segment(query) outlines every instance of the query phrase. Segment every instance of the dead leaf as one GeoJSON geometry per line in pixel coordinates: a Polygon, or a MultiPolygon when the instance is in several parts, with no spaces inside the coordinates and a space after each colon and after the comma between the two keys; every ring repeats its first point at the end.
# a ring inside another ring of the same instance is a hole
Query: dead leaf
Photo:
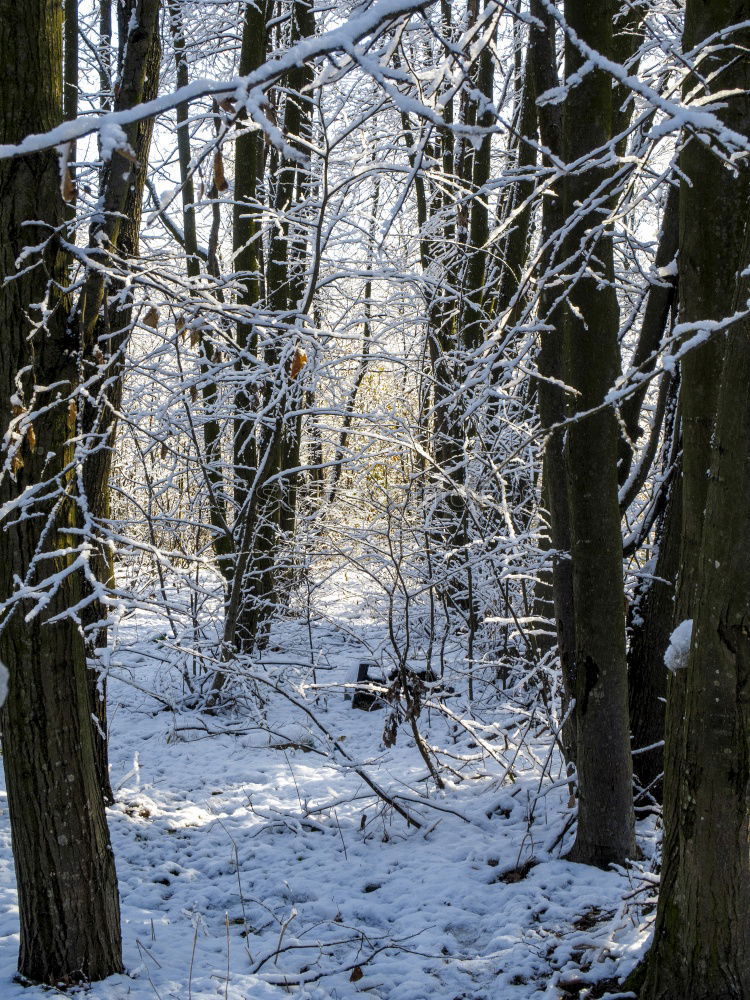
{"type": "Polygon", "coordinates": [[[295,379],[304,367],[308,359],[305,351],[301,347],[296,347],[295,354],[292,362],[290,374],[291,379],[295,379]]]}
{"type": "Polygon", "coordinates": [[[34,426],[30,423],[26,430],[26,439],[29,450],[33,455],[36,448],[37,442],[34,426]]]}
{"type": "Polygon", "coordinates": [[[214,156],[214,184],[218,192],[224,192],[228,190],[228,184],[225,177],[223,158],[221,150],[217,150],[214,156]]]}
{"type": "Polygon", "coordinates": [[[76,197],[76,187],[73,180],[69,164],[71,158],[73,147],[72,142],[67,142],[62,155],[61,172],[61,193],[64,201],[70,203],[74,202],[76,197]]]}
{"type": "Polygon", "coordinates": [[[157,329],[158,326],[159,314],[158,310],[152,305],[146,312],[143,318],[143,324],[153,329],[157,329]]]}
{"type": "Polygon", "coordinates": [[[68,203],[73,203],[76,199],[76,187],[74,183],[68,166],[66,165],[63,170],[61,185],[61,193],[64,201],[68,203]]]}
{"type": "Polygon", "coordinates": [[[350,982],[357,982],[363,978],[364,974],[360,966],[356,965],[353,969],[350,976],[350,982]]]}

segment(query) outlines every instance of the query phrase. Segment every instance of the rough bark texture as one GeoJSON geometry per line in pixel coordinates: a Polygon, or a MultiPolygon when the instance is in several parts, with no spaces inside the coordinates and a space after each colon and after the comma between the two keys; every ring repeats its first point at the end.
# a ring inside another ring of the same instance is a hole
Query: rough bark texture
{"type": "MultiPolygon", "coordinates": [[[[642,1000],[744,1000],[750,996],[750,868],[748,813],[750,792],[750,548],[744,543],[750,532],[750,324],[744,320],[690,354],[683,365],[682,399],[684,432],[683,532],[678,616],[694,619],[689,665],[670,681],[666,746],[664,859],[654,942],[643,972],[642,1000]]],[[[738,273],[750,263],[747,222],[750,199],[750,171],[745,160],[730,171],[705,142],[692,138],[683,151],[680,164],[686,180],[681,189],[680,320],[687,322],[711,321],[731,314],[749,297],[747,280],[739,281],[738,273]]],[[[712,91],[736,92],[718,113],[730,127],[746,134],[750,131],[750,66],[746,56],[750,35],[747,27],[724,37],[724,44],[701,62],[701,77],[712,91]]],[[[711,4],[687,0],[684,48],[692,48],[717,31],[750,18],[748,0],[718,0],[711,4]]]]}
{"type": "MultiPolygon", "coordinates": [[[[19,898],[21,932],[19,972],[31,980],[52,983],[98,979],[122,970],[117,883],[105,815],[95,768],[83,638],[72,620],[49,621],[81,599],[80,573],[69,573],[42,612],[27,621],[35,602],[25,599],[6,612],[0,624],[0,658],[10,671],[9,695],[2,712],[3,752],[19,898]]],[[[49,240],[37,266],[0,287],[0,430],[16,455],[6,465],[0,483],[0,504],[12,504],[23,495],[37,515],[6,524],[0,534],[0,601],[13,595],[17,578],[39,586],[52,574],[67,571],[73,558],[62,551],[76,543],[69,530],[77,523],[69,439],[76,434],[75,409],[68,396],[77,383],[76,340],[67,327],[67,306],[53,281],[63,281],[69,261],[51,232],[62,223],[64,212],[56,152],[52,151],[0,163],[0,272],[13,276],[16,259],[25,246],[49,240]],[[31,323],[41,318],[39,303],[46,304],[46,323],[32,335],[31,323]]],[[[17,142],[26,134],[54,128],[62,120],[62,7],[51,0],[30,0],[22,6],[3,0],[0,4],[0,142],[17,142]]]]}
{"type": "MultiPolygon", "coordinates": [[[[567,460],[575,621],[576,710],[578,733],[577,759],[579,802],[577,837],[570,856],[573,860],[603,866],[635,855],[631,762],[628,718],[622,549],[617,477],[618,424],[609,406],[572,423],[567,430],[567,460]]],[[[602,226],[608,205],[607,170],[591,164],[591,152],[605,147],[612,137],[612,85],[607,74],[591,69],[567,96],[564,114],[564,154],[569,165],[585,157],[585,164],[566,176],[564,201],[568,230],[565,245],[573,275],[567,295],[564,322],[565,381],[577,392],[569,406],[571,416],[599,406],[619,373],[618,323],[620,319],[614,286],[611,237],[602,226]]],[[[591,5],[580,0],[568,0],[565,5],[567,22],[580,38],[605,55],[612,51],[613,3],[591,5]]],[[[579,71],[583,61],[571,40],[566,41],[566,75],[579,71]]]]}
{"type": "MultiPolygon", "coordinates": [[[[234,458],[235,490],[235,526],[233,579],[225,616],[225,641],[227,648],[253,649],[265,596],[258,590],[268,581],[263,575],[259,578],[253,573],[255,553],[258,547],[258,483],[264,456],[259,455],[255,434],[256,424],[254,413],[259,407],[260,401],[252,370],[258,351],[258,335],[250,315],[261,299],[262,277],[262,249],[260,235],[259,185],[263,174],[264,151],[262,133],[248,130],[240,132],[236,141],[233,231],[235,269],[242,279],[237,304],[247,308],[247,315],[237,324],[238,370],[244,374],[245,381],[237,392],[235,402],[234,458]]],[[[247,3],[245,7],[239,74],[245,75],[262,64],[267,50],[266,3],[247,3]]],[[[218,673],[215,688],[224,685],[224,674],[218,673]]]]}

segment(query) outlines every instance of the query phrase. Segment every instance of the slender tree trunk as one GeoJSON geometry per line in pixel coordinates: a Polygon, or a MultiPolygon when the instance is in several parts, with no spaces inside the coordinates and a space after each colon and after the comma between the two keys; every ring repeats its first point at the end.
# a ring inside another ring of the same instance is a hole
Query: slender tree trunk
{"type": "MultiPolygon", "coordinates": [[[[545,284],[541,292],[539,312],[544,328],[540,338],[538,363],[541,379],[537,388],[537,399],[542,426],[548,431],[543,459],[543,495],[550,517],[551,542],[553,550],[552,582],[558,652],[561,668],[563,691],[563,710],[568,718],[561,735],[567,763],[576,762],[577,727],[573,702],[575,698],[575,672],[574,668],[575,626],[569,507],[563,431],[551,429],[564,421],[566,414],[565,392],[561,386],[564,375],[562,332],[563,318],[558,289],[545,284]]],[[[533,67],[535,92],[543,93],[558,86],[555,23],[541,0],[532,0],[531,13],[543,27],[531,26],[529,58],[533,67]]],[[[542,256],[541,271],[545,272],[554,261],[554,236],[561,231],[564,220],[564,207],[559,193],[554,192],[544,199],[542,207],[542,240],[545,250],[542,256]]],[[[563,142],[563,122],[559,105],[548,104],[537,108],[539,134],[543,144],[555,157],[562,158],[563,142]]]]}
{"type": "MultiPolygon", "coordinates": [[[[96,663],[97,650],[107,645],[107,609],[101,595],[114,587],[114,555],[105,535],[111,515],[110,475],[121,401],[124,355],[132,325],[132,299],[123,293],[124,284],[120,279],[111,283],[122,291],[116,306],[104,305],[103,285],[100,311],[91,336],[83,338],[82,367],[88,390],[80,415],[81,428],[87,439],[88,452],[83,465],[83,479],[89,527],[94,532],[90,566],[99,588],[81,614],[89,655],[95,664],[88,671],[97,771],[105,801],[110,805],[114,800],[109,777],[107,734],[106,680],[100,678],[96,663]]],[[[118,7],[120,82],[114,110],[121,110],[157,96],[160,62],[157,0],[126,0],[118,7]],[[131,16],[136,13],[136,27],[131,31],[131,16]]],[[[108,252],[116,251],[121,258],[137,258],[143,197],[154,120],[148,118],[131,127],[130,141],[138,161],[126,184],[121,170],[105,169],[102,180],[102,197],[117,225],[108,224],[108,252]]],[[[89,319],[87,300],[83,298],[78,309],[84,325],[89,319]]]]}
{"type": "MultiPolygon", "coordinates": [[[[631,367],[640,376],[653,372],[657,363],[659,347],[675,303],[676,278],[667,276],[654,282],[649,289],[639,337],[631,361],[631,367]]],[[[622,486],[630,473],[633,455],[633,444],[641,437],[640,417],[649,384],[645,379],[640,387],[624,400],[620,408],[625,434],[619,440],[619,481],[622,486]]],[[[656,270],[665,269],[675,261],[678,247],[679,221],[679,186],[670,183],[666,201],[654,266],[656,270]]]]}
{"type": "Polygon", "coordinates": [[[671,634],[676,625],[676,583],[679,567],[682,508],[682,464],[680,460],[673,472],[666,503],[657,533],[658,553],[649,571],[654,575],[638,588],[630,608],[631,636],[628,652],[629,703],[634,760],[633,768],[641,787],[658,801],[662,800],[662,773],[664,769],[664,755],[662,743],[664,739],[667,680],[664,658],[671,634]]]}
{"type": "MultiPolygon", "coordinates": [[[[190,323],[192,331],[198,334],[203,357],[201,361],[201,395],[205,412],[202,424],[204,451],[203,471],[208,491],[209,517],[213,531],[212,543],[218,567],[228,585],[231,579],[233,559],[233,539],[227,516],[226,498],[228,491],[222,468],[220,423],[213,415],[218,396],[218,389],[212,372],[216,352],[210,339],[203,334],[199,316],[192,312],[182,320],[190,323]]],[[[189,102],[184,102],[176,106],[178,158],[182,193],[183,243],[186,255],[186,270],[193,294],[192,282],[200,276],[201,264],[196,231],[194,183],[191,168],[191,145],[189,127],[189,102]]],[[[169,0],[168,9],[175,61],[177,85],[180,89],[188,85],[189,77],[181,0],[169,0]]],[[[218,260],[209,250],[207,264],[209,272],[218,277],[218,260]]],[[[214,212],[220,213],[219,205],[214,203],[214,212]]],[[[215,219],[216,229],[220,219],[215,219]]]]}
{"type": "MultiPolygon", "coordinates": [[[[237,325],[238,371],[244,376],[235,398],[234,465],[235,485],[235,527],[233,579],[225,616],[224,640],[227,648],[252,648],[258,631],[259,611],[258,579],[254,572],[254,556],[258,543],[258,490],[264,458],[257,447],[255,411],[259,408],[260,390],[252,378],[258,352],[258,333],[250,314],[261,300],[262,256],[260,225],[259,186],[263,172],[263,140],[259,132],[247,130],[240,132],[236,141],[233,234],[235,269],[241,278],[238,305],[248,310],[237,325]]],[[[267,50],[266,4],[247,2],[245,8],[239,74],[248,74],[262,63],[267,50]]],[[[215,690],[224,684],[224,675],[219,673],[215,680],[215,690]]]]}
{"type": "MultiPolygon", "coordinates": [[[[34,618],[35,601],[27,598],[9,606],[0,622],[0,658],[10,671],[9,695],[2,711],[3,752],[19,898],[21,933],[19,972],[28,979],[53,984],[100,979],[122,969],[116,872],[95,765],[83,636],[71,617],[50,621],[78,603],[82,595],[80,573],[71,570],[76,539],[70,532],[78,524],[72,444],[75,435],[76,339],[67,325],[68,305],[60,296],[69,260],[52,232],[62,225],[64,212],[56,152],[51,151],[0,163],[0,271],[15,276],[16,260],[26,246],[45,243],[39,264],[0,286],[0,428],[11,451],[0,485],[0,501],[26,513],[0,531],[0,601],[9,601],[21,580],[40,589],[52,574],[61,574],[58,590],[34,618]],[[45,303],[44,324],[32,333],[41,303],[45,303]]],[[[62,7],[51,0],[30,0],[22,5],[0,0],[0,140],[15,143],[27,134],[55,128],[62,119],[62,7]]]]}
{"type": "MultiPolygon", "coordinates": [[[[579,806],[577,835],[570,859],[601,866],[624,861],[635,853],[632,770],[628,716],[622,548],[617,477],[618,424],[611,406],[573,421],[567,429],[567,460],[575,623],[576,714],[578,730],[577,762],[579,806]]],[[[618,310],[614,281],[611,237],[602,227],[602,214],[609,204],[606,170],[586,164],[565,177],[564,194],[568,234],[564,243],[576,278],[567,292],[564,319],[565,381],[577,392],[570,406],[571,417],[600,406],[619,373],[618,310]]],[[[612,88],[609,76],[597,69],[590,70],[567,96],[564,113],[564,141],[566,161],[571,164],[605,146],[612,138],[612,88]]],[[[605,55],[611,53],[614,5],[606,1],[593,9],[582,0],[566,0],[566,21],[577,36],[605,55]]],[[[571,76],[584,63],[571,39],[566,40],[566,75],[571,76]]]]}

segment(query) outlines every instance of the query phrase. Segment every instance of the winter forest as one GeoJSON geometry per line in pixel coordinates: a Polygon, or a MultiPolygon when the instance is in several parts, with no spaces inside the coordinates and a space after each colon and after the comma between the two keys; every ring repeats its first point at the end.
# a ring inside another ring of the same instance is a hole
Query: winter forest
{"type": "Polygon", "coordinates": [[[4,778],[0,788],[0,997],[17,1000],[64,994],[99,1000],[567,1000],[750,1000],[750,0],[0,0],[0,721],[4,778]]]}

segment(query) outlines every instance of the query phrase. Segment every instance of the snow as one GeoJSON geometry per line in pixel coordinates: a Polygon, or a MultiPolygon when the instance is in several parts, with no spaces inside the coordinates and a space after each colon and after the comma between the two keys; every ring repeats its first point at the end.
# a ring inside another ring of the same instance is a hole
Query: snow
{"type": "Polygon", "coordinates": [[[134,158],[134,153],[128,142],[127,136],[122,126],[116,123],[104,123],[99,131],[101,158],[103,162],[109,162],[114,152],[121,150],[125,151],[134,158]]]}
{"type": "Polygon", "coordinates": [[[688,664],[693,628],[693,619],[682,621],[672,633],[668,647],[664,655],[665,666],[671,671],[687,668],[688,664]]]}
{"type": "MultiPolygon", "coordinates": [[[[307,620],[292,617],[276,626],[262,669],[301,696],[358,767],[364,769],[423,822],[416,830],[377,799],[346,760],[332,752],[320,730],[292,705],[272,692],[261,717],[245,709],[218,716],[163,708],[182,694],[163,623],[141,611],[122,624],[110,661],[111,774],[117,802],[108,814],[120,881],[126,974],[95,984],[85,994],[91,1000],[262,1000],[292,995],[305,1000],[366,996],[386,1000],[535,1000],[560,997],[563,984],[614,980],[631,970],[644,948],[653,914],[653,828],[648,821],[639,827],[646,862],[623,871],[601,871],[562,860],[575,832],[568,786],[545,720],[533,707],[501,698],[472,720],[461,697],[450,701],[450,710],[467,723],[467,730],[431,707],[419,722],[429,745],[448,749],[454,772],[444,771],[445,790],[436,790],[405,726],[391,750],[382,745],[384,711],[354,711],[342,688],[360,658],[384,660],[386,634],[366,595],[331,593],[327,612],[312,624],[313,657],[307,620]],[[472,729],[493,752],[485,754],[472,729]]],[[[0,800],[0,995],[6,1000],[41,1000],[50,993],[13,983],[18,942],[17,903],[4,784],[0,800]]]]}
{"type": "Polygon", "coordinates": [[[118,128],[146,118],[160,115],[182,103],[188,103],[207,96],[217,97],[234,96],[242,105],[254,91],[271,84],[290,68],[333,52],[346,51],[360,59],[362,54],[354,52],[357,44],[401,16],[407,16],[427,5],[425,0],[379,0],[349,19],[346,23],[314,37],[304,39],[281,52],[275,53],[250,75],[229,80],[197,79],[173,92],[123,110],[83,117],[63,123],[45,133],[28,135],[18,144],[0,144],[0,159],[29,154],[79,139],[96,132],[118,128]]]}

